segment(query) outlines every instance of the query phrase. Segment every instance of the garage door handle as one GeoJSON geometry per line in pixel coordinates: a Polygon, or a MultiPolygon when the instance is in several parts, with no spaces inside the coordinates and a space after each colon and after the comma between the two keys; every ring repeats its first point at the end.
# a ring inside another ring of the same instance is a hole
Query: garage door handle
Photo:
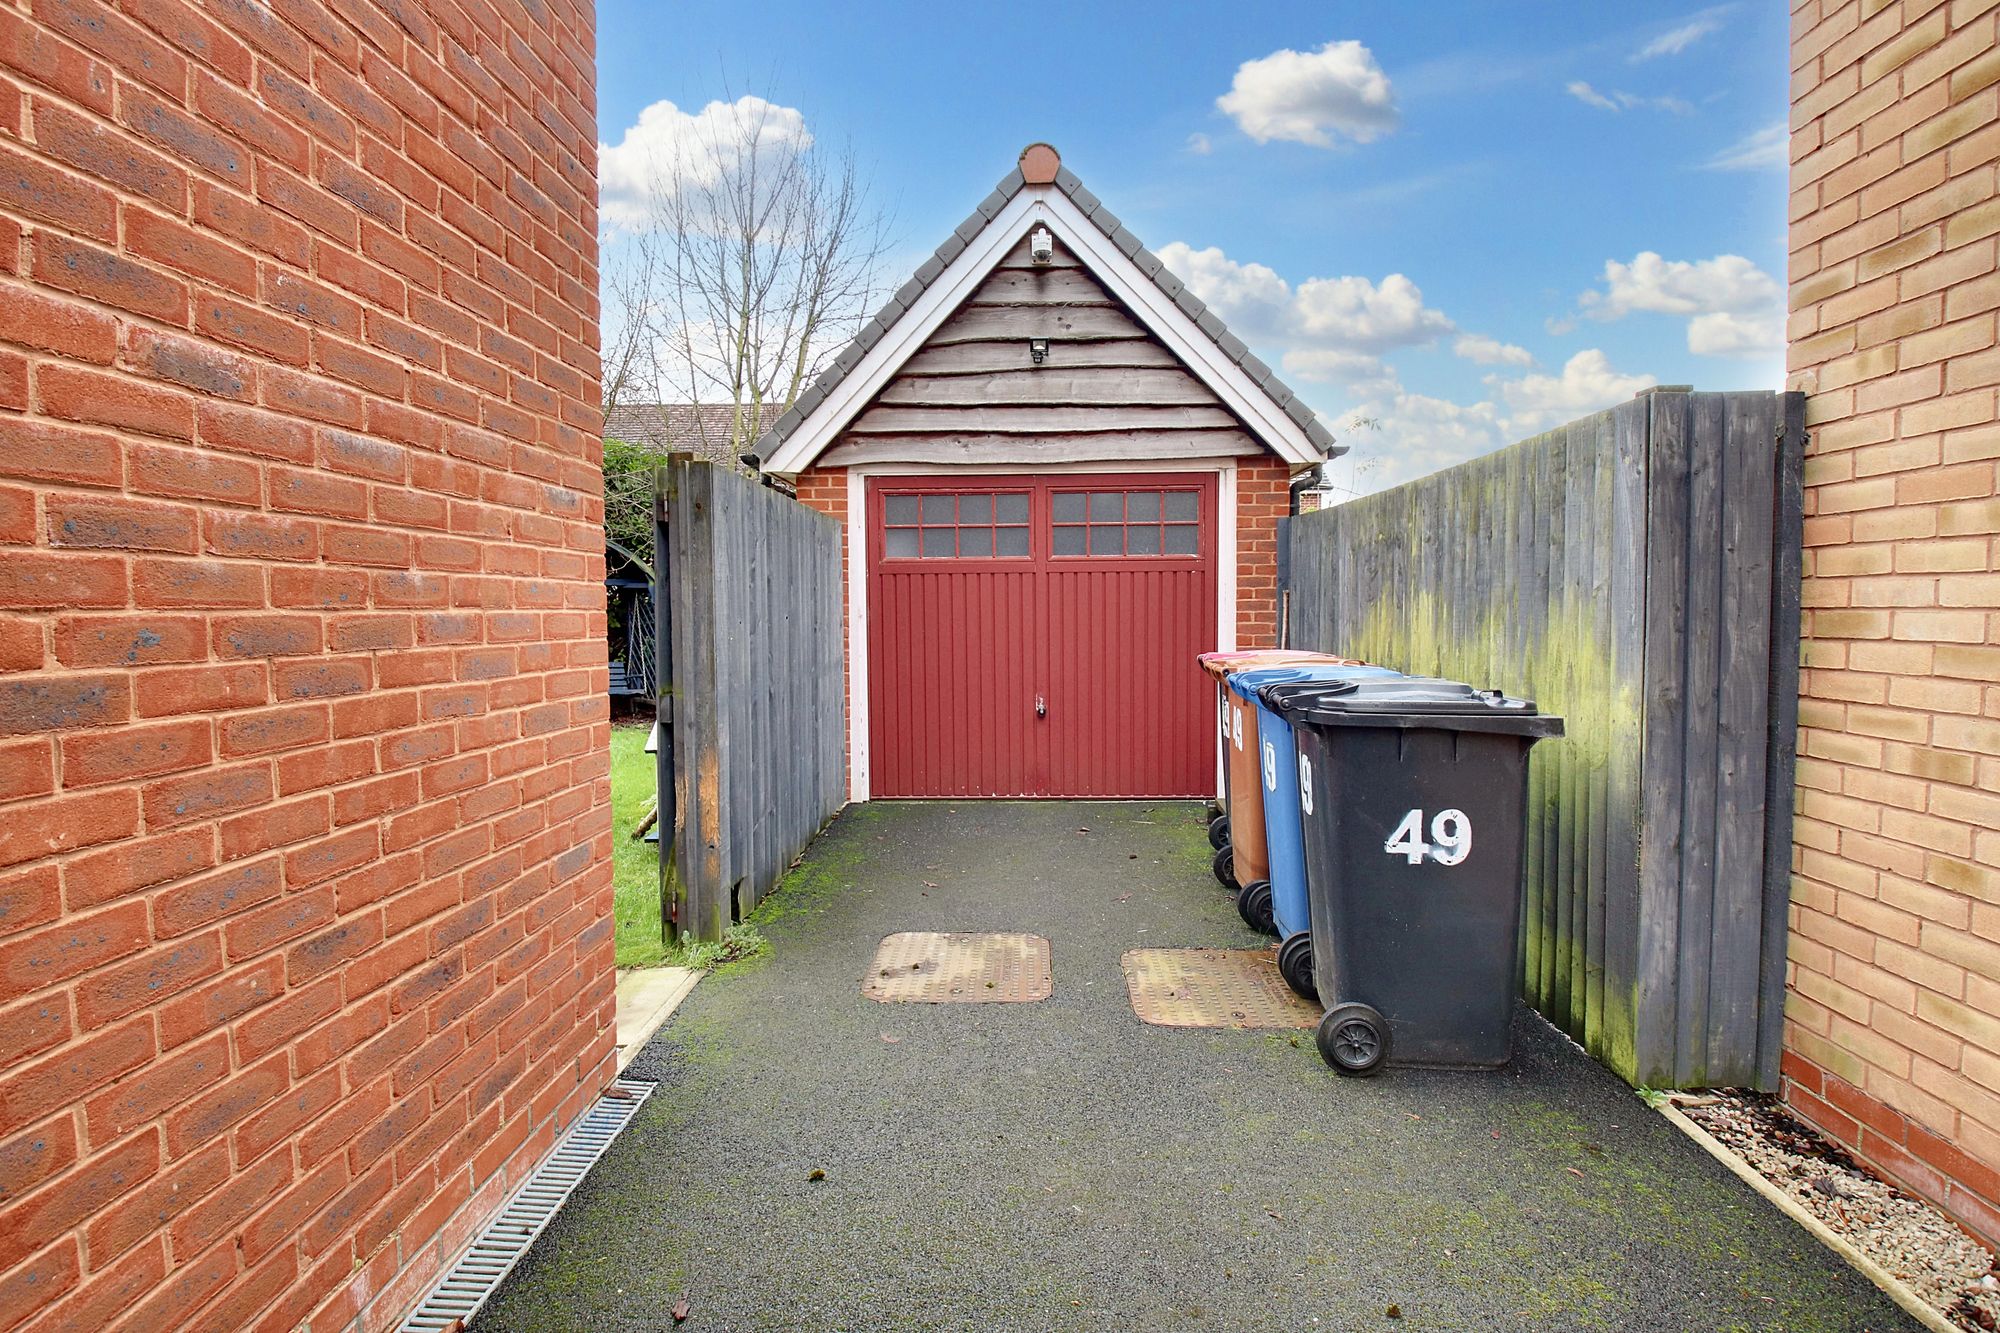
{"type": "Polygon", "coordinates": [[[1046,717],[1047,709],[1044,697],[1038,694],[1035,700],[1035,710],[1038,718],[1046,717]]]}

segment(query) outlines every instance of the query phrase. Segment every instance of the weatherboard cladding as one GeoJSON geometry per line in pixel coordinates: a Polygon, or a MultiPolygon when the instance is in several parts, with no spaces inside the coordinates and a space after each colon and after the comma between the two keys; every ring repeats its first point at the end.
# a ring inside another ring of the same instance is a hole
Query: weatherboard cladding
{"type": "MultiPolygon", "coordinates": [[[[1053,184],[1212,341],[1229,361],[1241,368],[1290,419],[1302,427],[1308,439],[1324,453],[1337,447],[1334,435],[1278,376],[1225,328],[1223,321],[1130,232],[1066,166],[1058,170],[1053,184]]],[[[758,439],[755,452],[767,459],[833,391],[966,248],[1027,184],[1018,166],[1010,172],[867,324],[803,396],[758,439]]]]}

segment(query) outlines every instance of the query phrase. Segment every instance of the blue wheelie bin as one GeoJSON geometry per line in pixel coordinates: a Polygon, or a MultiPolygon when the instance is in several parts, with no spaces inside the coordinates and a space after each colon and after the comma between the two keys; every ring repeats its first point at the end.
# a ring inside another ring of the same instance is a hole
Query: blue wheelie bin
{"type": "Polygon", "coordinates": [[[1296,752],[1290,723],[1265,700],[1266,691],[1287,685],[1398,678],[1403,674],[1386,667],[1347,664],[1291,666],[1250,670],[1229,677],[1230,689],[1254,706],[1258,716],[1259,768],[1263,787],[1268,879],[1238,910],[1253,927],[1279,936],[1278,968],[1289,986],[1304,998],[1316,1000],[1307,873],[1300,812],[1296,752]]]}

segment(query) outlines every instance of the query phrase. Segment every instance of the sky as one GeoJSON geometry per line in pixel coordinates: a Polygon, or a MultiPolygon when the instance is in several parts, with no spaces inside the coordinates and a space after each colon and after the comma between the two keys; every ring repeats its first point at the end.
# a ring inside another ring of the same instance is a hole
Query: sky
{"type": "Polygon", "coordinates": [[[850,148],[891,221],[893,285],[954,228],[1036,139],[1051,142],[1071,169],[1316,409],[1352,452],[1329,466],[1329,482],[1357,494],[1397,484],[1614,403],[1655,382],[1712,390],[1782,387],[1787,17],[1776,4],[1536,3],[1532,0],[1318,3],[873,3],[601,0],[598,13],[600,152],[607,226],[637,190],[659,144],[687,130],[711,103],[758,96],[815,143],[850,148]]]}

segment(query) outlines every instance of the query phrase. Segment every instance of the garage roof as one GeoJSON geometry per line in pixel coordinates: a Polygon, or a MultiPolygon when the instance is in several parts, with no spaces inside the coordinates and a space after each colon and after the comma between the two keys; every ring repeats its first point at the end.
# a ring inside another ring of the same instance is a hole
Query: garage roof
{"type": "Polygon", "coordinates": [[[1108,288],[1241,418],[1256,438],[1299,470],[1346,451],[1307,405],[1261,360],[1066,168],[1048,144],[1033,144],[1013,169],[858,334],[836,359],[755,444],[767,471],[793,477],[811,465],[965,297],[1035,225],[1049,225],[1108,288]]]}

